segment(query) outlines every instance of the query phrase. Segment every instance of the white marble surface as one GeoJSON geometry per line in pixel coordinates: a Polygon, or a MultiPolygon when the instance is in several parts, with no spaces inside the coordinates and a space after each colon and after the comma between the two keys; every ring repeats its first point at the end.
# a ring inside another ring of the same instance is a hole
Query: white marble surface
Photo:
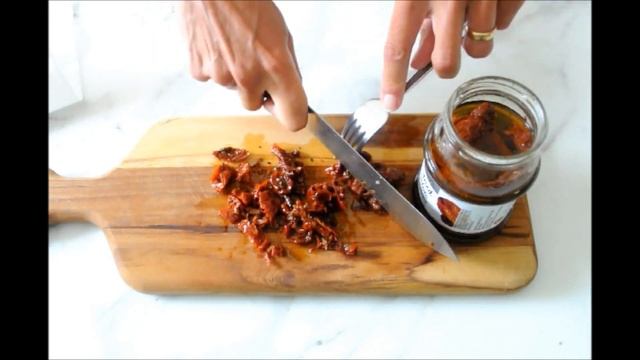
{"type": "MultiPolygon", "coordinates": [[[[464,57],[461,73],[453,80],[442,80],[431,74],[407,97],[400,112],[439,112],[452,90],[467,79],[484,75],[499,75],[513,78],[530,87],[542,100],[550,117],[550,142],[544,155],[541,173],[529,196],[539,261],[538,275],[529,286],[514,294],[489,296],[381,297],[253,297],[238,296],[174,297],[143,295],[128,288],[120,278],[103,232],[88,224],[65,224],[49,228],[49,351],[52,358],[253,358],[587,358],[591,356],[591,144],[591,46],[591,5],[586,2],[528,2],[521,10],[510,29],[497,34],[494,54],[484,61],[464,57]]],[[[175,3],[83,2],[74,5],[74,22],[84,101],[52,114],[49,119],[49,167],[66,176],[99,176],[117,165],[151,124],[167,116],[245,114],[235,93],[208,83],[202,84],[189,78],[175,3]]],[[[377,91],[382,49],[392,3],[288,2],[280,5],[292,33],[310,104],[322,113],[348,113],[377,91]]]]}

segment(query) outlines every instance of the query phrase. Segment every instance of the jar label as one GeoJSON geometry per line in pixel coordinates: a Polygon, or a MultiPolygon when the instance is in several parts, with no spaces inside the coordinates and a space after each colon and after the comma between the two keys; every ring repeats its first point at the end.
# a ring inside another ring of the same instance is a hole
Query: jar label
{"type": "Polygon", "coordinates": [[[469,234],[475,234],[484,232],[495,227],[503,221],[509,214],[516,200],[504,204],[496,205],[481,205],[473,204],[457,198],[440,188],[436,182],[426,169],[426,165],[423,161],[418,177],[418,192],[422,203],[428,214],[442,226],[454,232],[469,234]]]}

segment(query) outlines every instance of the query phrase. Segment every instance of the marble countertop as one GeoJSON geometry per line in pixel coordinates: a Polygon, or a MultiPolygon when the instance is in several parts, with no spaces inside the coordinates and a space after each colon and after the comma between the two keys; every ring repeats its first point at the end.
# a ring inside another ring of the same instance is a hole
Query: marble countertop
{"type": "MultiPolygon", "coordinates": [[[[51,358],[252,358],[587,358],[591,356],[591,5],[587,2],[527,2],[508,30],[497,33],[494,51],[489,59],[475,60],[464,55],[461,72],[455,79],[443,80],[431,74],[409,94],[399,112],[440,112],[452,91],[465,80],[484,75],[498,75],[513,78],[528,86],[541,98],[549,116],[550,132],[538,180],[528,194],[539,262],[538,275],[525,289],[506,295],[395,297],[154,296],[136,293],[121,280],[104,234],[91,224],[66,224],[49,227],[49,349],[51,358]]],[[[118,165],[151,125],[170,116],[247,114],[235,93],[213,84],[196,82],[188,74],[186,47],[182,39],[177,5],[172,2],[83,2],[73,3],[72,26],[78,58],[83,101],[49,114],[49,167],[64,176],[99,177],[118,165]]],[[[383,48],[392,2],[286,2],[279,5],[291,31],[310,104],[321,113],[349,113],[365,100],[377,94],[383,48]]]]}

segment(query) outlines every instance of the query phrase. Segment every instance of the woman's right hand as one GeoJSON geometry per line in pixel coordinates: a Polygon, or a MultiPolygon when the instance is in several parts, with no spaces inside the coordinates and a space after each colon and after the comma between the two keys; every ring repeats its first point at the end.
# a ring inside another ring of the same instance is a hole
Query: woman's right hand
{"type": "Polygon", "coordinates": [[[201,81],[212,80],[221,85],[238,90],[244,107],[249,110],[257,110],[263,105],[288,129],[294,131],[301,130],[307,123],[307,98],[302,86],[293,46],[293,41],[281,14],[272,1],[183,1],[183,17],[190,49],[190,64],[192,76],[201,81]],[[265,100],[265,93],[271,96],[265,100]]]}

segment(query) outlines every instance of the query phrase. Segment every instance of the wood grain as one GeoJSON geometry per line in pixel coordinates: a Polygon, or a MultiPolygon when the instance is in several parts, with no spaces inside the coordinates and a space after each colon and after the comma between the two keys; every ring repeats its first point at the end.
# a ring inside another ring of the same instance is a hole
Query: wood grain
{"type": "MultiPolygon", "coordinates": [[[[104,177],[96,179],[68,179],[49,172],[49,217],[51,223],[71,221],[91,221],[105,231],[118,268],[124,280],[136,290],[149,293],[315,293],[429,294],[505,292],[526,286],[536,274],[537,261],[527,202],[525,197],[518,200],[511,218],[501,234],[485,242],[472,245],[453,245],[460,262],[450,261],[413,238],[388,216],[360,212],[344,214],[339,229],[341,235],[359,243],[358,257],[347,257],[337,252],[317,252],[310,254],[301,246],[286,244],[291,256],[278,259],[276,265],[268,266],[251,245],[233,226],[227,227],[216,213],[226,199],[211,190],[209,183],[210,168],[218,161],[210,154],[213,150],[229,145],[247,149],[267,167],[276,162],[270,151],[271,144],[276,143],[288,149],[301,148],[308,183],[325,179],[323,168],[336,162],[331,153],[306,130],[295,133],[287,132],[271,117],[242,117],[208,118],[170,118],[150,130],[120,166],[104,177]]],[[[410,199],[412,180],[422,159],[422,139],[432,115],[402,115],[394,117],[371,141],[366,150],[378,161],[403,168],[408,176],[399,190],[410,199]]],[[[339,130],[346,116],[335,115],[326,118],[339,130]]]]}

